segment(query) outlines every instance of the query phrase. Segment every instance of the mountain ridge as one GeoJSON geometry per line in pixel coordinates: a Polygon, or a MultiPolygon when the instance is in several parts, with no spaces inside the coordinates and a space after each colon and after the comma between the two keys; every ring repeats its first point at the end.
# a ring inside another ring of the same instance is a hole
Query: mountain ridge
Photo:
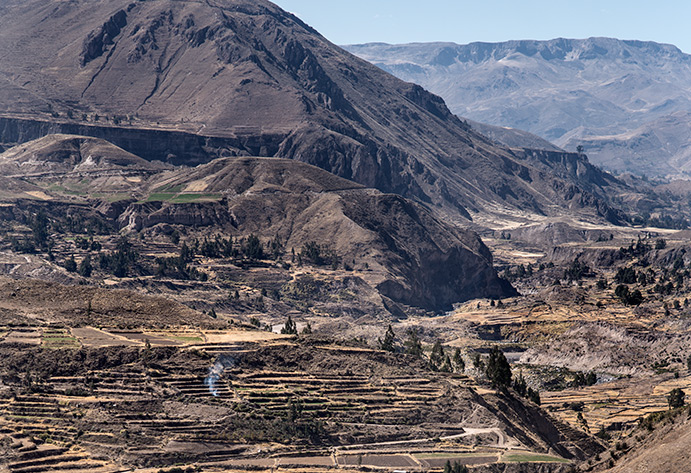
{"type": "Polygon", "coordinates": [[[686,175],[688,158],[681,147],[672,151],[661,166],[655,166],[656,153],[664,148],[661,143],[648,150],[640,150],[634,138],[614,143],[608,137],[629,133],[640,127],[648,127],[663,134],[667,128],[688,126],[689,120],[684,114],[691,112],[691,57],[674,46],[647,41],[619,40],[611,38],[561,39],[547,41],[530,40],[460,45],[452,43],[417,43],[405,45],[372,44],[344,46],[349,50],[405,80],[413,81],[444,97],[454,113],[484,123],[521,129],[537,135],[565,149],[573,149],[582,144],[594,164],[619,172],[627,171],[657,175],[686,175]],[[626,155],[632,153],[643,163],[625,162],[626,155]],[[602,146],[619,148],[615,151],[601,152],[602,146]]]}

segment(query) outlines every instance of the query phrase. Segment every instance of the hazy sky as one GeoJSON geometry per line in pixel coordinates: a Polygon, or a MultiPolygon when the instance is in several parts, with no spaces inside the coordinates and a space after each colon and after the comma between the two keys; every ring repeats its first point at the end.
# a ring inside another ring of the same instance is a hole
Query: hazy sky
{"type": "Polygon", "coordinates": [[[674,44],[685,52],[691,53],[691,0],[472,0],[353,0],[345,1],[323,0],[272,0],[284,9],[294,13],[337,45],[380,41],[391,43],[449,41],[461,44],[477,41],[495,42],[516,39],[586,38],[592,36],[603,36],[625,39],[647,40],[674,44]]]}

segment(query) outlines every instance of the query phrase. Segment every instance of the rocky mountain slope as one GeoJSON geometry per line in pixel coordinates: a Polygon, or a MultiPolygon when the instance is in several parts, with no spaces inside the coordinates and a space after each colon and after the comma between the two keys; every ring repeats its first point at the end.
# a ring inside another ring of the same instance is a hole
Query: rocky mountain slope
{"type": "Polygon", "coordinates": [[[179,163],[204,163],[215,157],[242,154],[291,158],[313,164],[342,177],[385,192],[397,193],[432,205],[454,220],[493,216],[522,220],[520,215],[553,215],[565,210],[603,217],[608,189],[585,190],[583,186],[593,184],[577,177],[555,178],[562,161],[582,160],[581,166],[590,166],[581,156],[564,155],[545,173],[528,158],[499,147],[473,131],[449,111],[441,99],[412,84],[405,83],[333,45],[300,20],[266,1],[231,0],[216,2],[158,0],[143,2],[91,0],[57,3],[44,0],[10,1],[0,6],[0,97],[3,108],[0,120],[0,141],[9,145],[57,132],[102,137],[145,159],[158,159],[179,163]]]}
{"type": "Polygon", "coordinates": [[[691,142],[687,133],[691,108],[691,57],[671,45],[604,38],[591,38],[583,40],[559,39],[548,41],[513,41],[502,43],[474,43],[466,45],[435,43],[399,45],[375,44],[345,46],[348,50],[405,80],[417,83],[444,98],[453,112],[461,116],[494,125],[518,128],[538,135],[565,149],[573,150],[582,145],[594,163],[607,169],[666,176],[688,173],[689,149],[691,142]]]}
{"type": "Polygon", "coordinates": [[[316,167],[292,160],[248,157],[221,158],[195,168],[175,168],[145,161],[104,141],[75,136],[53,135],[12,148],[0,155],[0,170],[34,184],[47,204],[68,201],[79,204],[117,228],[130,232],[157,231],[157,226],[205,228],[208,234],[243,236],[254,234],[266,239],[279,241],[284,249],[299,250],[311,242],[326,251],[335,253],[339,260],[360,268],[368,267],[368,283],[384,296],[404,304],[435,310],[449,307],[452,303],[476,297],[504,297],[516,294],[514,288],[498,277],[492,266],[492,255],[475,233],[455,228],[437,218],[426,208],[398,195],[382,193],[336,176],[316,167]]]}

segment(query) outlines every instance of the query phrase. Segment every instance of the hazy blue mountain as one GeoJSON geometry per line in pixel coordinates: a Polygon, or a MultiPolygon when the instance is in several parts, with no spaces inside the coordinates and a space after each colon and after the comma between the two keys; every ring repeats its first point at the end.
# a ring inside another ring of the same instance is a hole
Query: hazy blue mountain
{"type": "Polygon", "coordinates": [[[453,112],[476,121],[526,130],[550,141],[562,148],[572,150],[582,144],[592,162],[608,169],[659,175],[689,174],[691,163],[691,132],[691,57],[672,45],[605,38],[591,38],[583,40],[559,39],[548,41],[513,41],[502,43],[475,43],[464,45],[449,43],[427,43],[392,45],[379,43],[345,46],[348,50],[405,80],[417,83],[443,97],[453,112]]]}

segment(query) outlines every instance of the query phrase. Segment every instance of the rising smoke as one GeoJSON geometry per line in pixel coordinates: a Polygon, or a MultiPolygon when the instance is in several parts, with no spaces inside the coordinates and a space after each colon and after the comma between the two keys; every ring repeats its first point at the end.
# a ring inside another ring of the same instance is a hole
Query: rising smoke
{"type": "Polygon", "coordinates": [[[232,356],[221,355],[209,369],[207,377],[205,379],[204,384],[208,387],[209,391],[213,396],[218,397],[219,395],[216,385],[222,375],[224,370],[232,367],[236,364],[236,360],[232,356]]]}

